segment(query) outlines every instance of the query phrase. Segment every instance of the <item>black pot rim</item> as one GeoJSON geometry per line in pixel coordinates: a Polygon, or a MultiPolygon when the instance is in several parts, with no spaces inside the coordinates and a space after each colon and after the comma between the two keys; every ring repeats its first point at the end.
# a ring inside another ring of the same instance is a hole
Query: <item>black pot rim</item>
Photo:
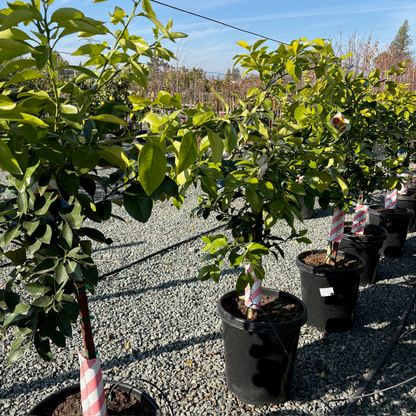
{"type": "MultiPolygon", "coordinates": [[[[373,243],[383,241],[387,238],[387,231],[384,227],[377,225],[369,223],[365,224],[369,226],[370,226],[376,229],[377,229],[383,233],[382,235],[374,236],[362,236],[352,235],[344,233],[342,239],[349,240],[358,241],[369,242],[373,243]]],[[[351,226],[353,222],[345,222],[345,226],[351,226]]]]}
{"type": "Polygon", "coordinates": [[[252,322],[232,315],[223,308],[221,303],[223,299],[234,296],[238,294],[236,290],[225,293],[219,300],[217,306],[217,311],[221,319],[236,328],[250,332],[261,333],[274,333],[275,331],[279,333],[288,332],[297,330],[307,322],[307,313],[305,304],[297,297],[287,292],[277,290],[277,289],[262,288],[262,294],[272,297],[277,297],[281,294],[290,298],[301,305],[303,309],[303,312],[301,316],[295,320],[283,323],[273,323],[273,329],[269,323],[262,323],[252,322]]]}
{"type": "MultiPolygon", "coordinates": [[[[136,387],[124,382],[119,382],[112,380],[103,379],[103,384],[118,385],[116,386],[126,393],[133,394],[137,398],[144,398],[149,405],[155,412],[155,416],[162,416],[160,408],[153,398],[143,391],[143,389],[136,387]]],[[[80,390],[80,383],[75,383],[51,394],[44,399],[30,410],[27,416],[34,415],[40,415],[39,411],[46,405],[50,403],[55,403],[57,397],[70,391],[74,389],[74,393],[80,390]]]]}
{"type": "Polygon", "coordinates": [[[398,205],[394,208],[400,211],[404,211],[400,213],[394,213],[379,211],[377,211],[377,208],[384,208],[384,206],[382,205],[372,205],[368,208],[370,213],[376,216],[381,216],[393,218],[400,218],[407,217],[411,218],[414,214],[414,211],[408,208],[398,205]]]}
{"type": "Polygon", "coordinates": [[[414,201],[416,201],[416,188],[413,188],[414,190],[415,191],[410,194],[400,195],[399,193],[397,196],[397,200],[414,201]]]}
{"type": "MultiPolygon", "coordinates": [[[[307,273],[312,274],[316,276],[321,276],[335,278],[343,278],[349,276],[353,276],[360,275],[364,271],[365,265],[365,261],[358,255],[338,250],[337,254],[343,258],[354,258],[359,260],[361,264],[359,267],[351,269],[323,269],[310,266],[304,263],[301,259],[312,253],[310,250],[300,253],[296,258],[296,264],[299,269],[307,273]]],[[[313,250],[313,253],[326,253],[326,250],[313,250]]]]}

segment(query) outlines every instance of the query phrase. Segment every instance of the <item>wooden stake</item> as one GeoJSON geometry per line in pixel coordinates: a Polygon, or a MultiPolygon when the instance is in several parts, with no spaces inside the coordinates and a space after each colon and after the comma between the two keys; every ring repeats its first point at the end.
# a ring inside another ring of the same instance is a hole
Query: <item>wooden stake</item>
{"type": "Polygon", "coordinates": [[[81,325],[82,333],[84,344],[84,348],[87,355],[86,359],[92,359],[96,358],[96,354],[95,349],[93,338],[88,305],[88,302],[86,294],[85,283],[79,284],[75,283],[77,289],[75,293],[78,304],[80,309],[79,314],[81,321],[81,325]]]}

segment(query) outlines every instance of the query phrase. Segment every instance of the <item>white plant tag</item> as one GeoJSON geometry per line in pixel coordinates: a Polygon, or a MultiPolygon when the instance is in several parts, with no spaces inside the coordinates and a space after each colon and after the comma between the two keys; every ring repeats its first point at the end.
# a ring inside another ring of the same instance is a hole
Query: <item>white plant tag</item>
{"type": "Polygon", "coordinates": [[[382,248],[380,248],[378,254],[379,255],[381,255],[382,252],[382,248]]]}
{"type": "Polygon", "coordinates": [[[327,288],[322,288],[318,289],[320,290],[321,297],[326,297],[333,296],[335,295],[334,291],[335,290],[331,287],[327,288]]]}

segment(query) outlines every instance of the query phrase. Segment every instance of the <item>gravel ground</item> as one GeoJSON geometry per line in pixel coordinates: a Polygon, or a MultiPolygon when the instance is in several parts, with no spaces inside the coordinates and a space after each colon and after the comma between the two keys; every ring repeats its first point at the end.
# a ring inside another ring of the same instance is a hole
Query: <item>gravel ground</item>
{"type": "MultiPolygon", "coordinates": [[[[371,287],[360,288],[354,328],[346,333],[327,335],[305,325],[301,328],[291,400],[279,405],[258,407],[244,404],[227,390],[224,363],[224,355],[220,321],[216,313],[217,301],[222,294],[234,288],[237,274],[225,269],[220,283],[198,281],[197,276],[204,243],[198,239],[131,267],[99,284],[95,296],[90,297],[91,312],[95,317],[92,324],[105,378],[117,380],[143,378],[155,384],[167,395],[177,416],[218,415],[342,415],[346,408],[346,399],[352,396],[363,378],[376,363],[396,328],[413,289],[406,282],[415,280],[413,272],[416,266],[416,233],[409,234],[404,256],[398,259],[382,258],[379,270],[379,282],[371,287]]],[[[127,219],[127,226],[113,218],[99,229],[115,241],[110,247],[95,244],[93,256],[102,274],[217,226],[215,219],[202,220],[189,218],[188,213],[195,203],[196,190],[190,192],[181,211],[177,211],[169,202],[155,205],[151,222],[143,225],[129,219],[121,210],[115,213],[127,219]]],[[[74,338],[68,341],[67,348],[53,348],[55,363],[45,363],[32,351],[27,351],[19,362],[7,368],[4,363],[12,338],[11,333],[5,336],[0,346],[0,415],[24,415],[35,404],[50,394],[77,381],[79,370],[75,347],[82,348],[79,327],[74,325],[74,338]]],[[[395,346],[384,365],[371,382],[367,392],[383,389],[412,377],[416,372],[416,332],[410,332],[415,328],[416,312],[413,305],[403,336],[395,346]]],[[[353,415],[416,415],[415,381],[406,385],[361,400],[353,415]]],[[[277,263],[272,257],[265,260],[266,276],[264,287],[277,288],[300,296],[299,272],[295,265],[295,255],[311,247],[289,242],[284,244],[285,258],[277,263]]],[[[314,218],[304,221],[314,249],[325,248],[331,220],[330,213],[315,208],[314,218]]],[[[139,381],[132,381],[136,385],[141,385],[163,405],[163,401],[154,388],[139,381]]],[[[283,235],[289,231],[283,223],[272,228],[275,235],[283,235]]],[[[8,269],[1,269],[0,287],[4,282],[8,269]]],[[[164,406],[164,416],[169,411],[164,406]]]]}

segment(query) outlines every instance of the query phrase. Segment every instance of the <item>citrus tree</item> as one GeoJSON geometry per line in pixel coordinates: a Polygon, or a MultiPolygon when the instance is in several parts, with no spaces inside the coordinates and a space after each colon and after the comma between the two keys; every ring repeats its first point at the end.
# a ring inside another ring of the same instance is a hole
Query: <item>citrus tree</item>
{"type": "MultiPolygon", "coordinates": [[[[42,359],[53,361],[51,345],[65,346],[66,338],[72,336],[71,324],[80,319],[84,344],[83,358],[94,359],[96,354],[88,309],[86,290],[93,294],[98,280],[97,268],[91,257],[91,239],[108,245],[112,241],[96,229],[84,225],[87,219],[99,224],[115,216],[112,212],[112,205],[122,205],[134,219],[144,223],[150,218],[154,199],[175,196],[178,189],[174,181],[175,171],[167,164],[166,143],[173,141],[170,136],[158,141],[154,139],[143,145],[135,144],[123,118],[133,110],[113,100],[94,107],[103,90],[117,78],[146,89],[148,70],[139,58],[158,56],[168,60],[175,56],[162,45],[163,39],[172,40],[186,35],[172,31],[172,20],[165,26],[158,20],[148,0],[134,1],[130,15],[116,5],[111,15],[111,28],[73,8],[51,9],[52,0],[44,1],[35,0],[28,2],[15,1],[0,11],[0,64],[4,64],[1,76],[13,75],[0,83],[0,168],[7,175],[8,183],[2,184],[0,208],[0,253],[3,260],[12,262],[15,267],[0,292],[0,319],[3,335],[14,328],[14,339],[6,362],[11,365],[30,347],[34,347],[42,359]],[[75,33],[83,40],[109,34],[114,40],[112,46],[106,41],[94,43],[86,42],[73,53],[88,58],[83,66],[66,66],[78,73],[77,80],[65,81],[60,76],[56,49],[61,41],[75,33]],[[144,18],[154,24],[152,43],[128,31],[133,18],[144,18]],[[28,87],[25,82],[38,79],[46,80],[51,87],[50,91],[28,87]],[[122,129],[117,140],[107,140],[107,134],[122,129]],[[79,84],[90,80],[90,88],[80,88],[79,84]],[[100,186],[105,192],[95,192],[100,186]]],[[[134,115],[142,120],[143,114],[138,111],[134,115]]]]}

